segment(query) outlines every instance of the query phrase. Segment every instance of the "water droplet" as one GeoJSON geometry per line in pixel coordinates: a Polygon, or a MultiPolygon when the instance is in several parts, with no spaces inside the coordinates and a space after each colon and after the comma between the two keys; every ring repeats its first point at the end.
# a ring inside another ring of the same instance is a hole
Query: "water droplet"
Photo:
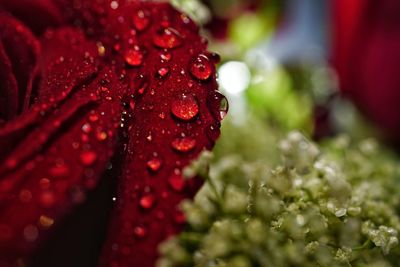
{"type": "Polygon", "coordinates": [[[188,152],[192,150],[196,145],[196,140],[190,137],[181,137],[173,140],[171,143],[172,148],[180,152],[188,152]]]}
{"type": "Polygon", "coordinates": [[[155,204],[156,200],[155,196],[151,193],[147,193],[140,198],[139,203],[140,207],[147,210],[153,208],[155,204]]]}
{"type": "Polygon", "coordinates": [[[160,53],[160,57],[162,61],[169,62],[172,58],[172,54],[166,51],[164,51],[160,53]]]}
{"type": "Polygon", "coordinates": [[[97,43],[98,51],[99,56],[104,56],[106,51],[106,49],[104,45],[100,42],[97,43]]]}
{"type": "Polygon", "coordinates": [[[182,38],[178,32],[175,29],[171,28],[165,28],[158,31],[157,31],[153,37],[153,42],[157,47],[169,49],[177,47],[181,45],[182,43],[182,38]]]}
{"type": "Polygon", "coordinates": [[[99,118],[97,114],[91,114],[89,115],[89,119],[91,122],[95,122],[99,120],[99,118]]]}
{"type": "Polygon", "coordinates": [[[110,6],[111,8],[115,10],[116,9],[120,6],[119,5],[117,1],[111,1],[110,6]]]}
{"type": "Polygon", "coordinates": [[[134,226],[134,230],[133,232],[135,237],[139,238],[143,238],[147,236],[147,231],[146,227],[142,226],[136,226],[135,228],[134,226]]]}
{"type": "Polygon", "coordinates": [[[80,161],[83,165],[88,166],[92,166],[90,165],[94,164],[97,159],[97,154],[93,151],[89,150],[87,151],[83,151],[80,155],[80,161]]]}
{"type": "Polygon", "coordinates": [[[50,217],[43,215],[41,215],[39,219],[39,223],[43,228],[47,228],[46,229],[51,227],[54,223],[54,219],[50,217]]]}
{"type": "Polygon", "coordinates": [[[157,72],[157,75],[162,78],[163,77],[164,77],[169,74],[170,70],[168,67],[164,67],[160,68],[157,72]]]}
{"type": "Polygon", "coordinates": [[[154,172],[156,172],[161,168],[162,164],[162,163],[161,159],[157,158],[153,158],[147,161],[147,165],[148,169],[154,172]]]}
{"type": "Polygon", "coordinates": [[[221,59],[220,55],[216,53],[212,52],[213,53],[209,53],[208,56],[213,63],[216,64],[220,63],[221,59]]]}
{"type": "Polygon", "coordinates": [[[168,179],[168,183],[171,188],[172,189],[177,192],[182,192],[182,191],[184,188],[186,183],[184,179],[180,173],[177,173],[175,172],[169,176],[168,179]]]}
{"type": "Polygon", "coordinates": [[[39,232],[36,226],[32,225],[29,225],[25,227],[23,231],[23,234],[25,238],[28,242],[32,242],[36,240],[38,238],[39,232]]]}
{"type": "Polygon", "coordinates": [[[147,28],[150,23],[150,18],[149,13],[144,10],[140,9],[133,14],[132,20],[133,24],[138,31],[142,31],[147,28]]]}
{"type": "Polygon", "coordinates": [[[199,107],[197,101],[194,96],[185,94],[182,94],[172,103],[171,110],[172,113],[175,117],[185,121],[188,121],[194,118],[199,112],[199,107]]]}
{"type": "Polygon", "coordinates": [[[134,67],[142,65],[143,61],[143,54],[141,50],[135,49],[130,49],[125,52],[124,57],[126,64],[134,67]]]}
{"type": "Polygon", "coordinates": [[[224,119],[226,116],[228,112],[229,108],[229,104],[225,96],[220,93],[221,92],[216,91],[211,94],[211,95],[208,99],[208,103],[210,107],[210,109],[215,118],[220,121],[224,119]]]}
{"type": "Polygon", "coordinates": [[[89,123],[85,123],[82,127],[83,128],[81,128],[84,133],[89,134],[91,132],[92,128],[90,124],[89,123]]]}
{"type": "Polygon", "coordinates": [[[201,54],[194,58],[190,64],[189,70],[192,75],[196,78],[200,80],[207,80],[211,75],[213,71],[213,65],[205,55],[201,54]]]}
{"type": "Polygon", "coordinates": [[[106,140],[108,136],[106,132],[102,131],[98,132],[97,132],[96,136],[97,140],[102,141],[106,140]]]}

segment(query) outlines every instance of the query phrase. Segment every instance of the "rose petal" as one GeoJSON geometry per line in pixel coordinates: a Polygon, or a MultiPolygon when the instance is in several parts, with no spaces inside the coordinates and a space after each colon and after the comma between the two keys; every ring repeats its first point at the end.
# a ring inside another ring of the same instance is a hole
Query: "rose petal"
{"type": "Polygon", "coordinates": [[[9,89],[1,89],[11,92],[17,92],[17,99],[10,99],[13,105],[18,104],[14,117],[19,112],[27,108],[30,98],[35,72],[38,54],[39,54],[39,44],[34,35],[22,23],[6,14],[0,12],[0,40],[2,44],[2,65],[9,63],[11,66],[14,78],[10,78],[9,82],[12,84],[14,79],[16,81],[18,88],[6,87],[9,89]],[[5,57],[9,59],[8,61],[5,57]]]}
{"type": "MultiPolygon", "coordinates": [[[[41,110],[42,118],[22,130],[26,138],[15,144],[13,149],[0,164],[0,229],[0,259],[11,262],[34,251],[52,226],[60,222],[70,211],[72,207],[82,201],[86,191],[95,187],[115,150],[117,131],[120,113],[120,104],[118,98],[107,98],[112,91],[106,92],[101,88],[112,86],[115,93],[120,92],[121,88],[113,72],[107,69],[98,72],[97,77],[86,84],[78,84],[79,80],[91,75],[97,68],[93,60],[97,55],[89,52],[96,51],[94,43],[75,41],[83,35],[76,31],[65,29],[46,35],[45,47],[69,47],[68,53],[65,49],[53,50],[53,60],[47,56],[46,75],[42,87],[50,87],[41,91],[40,98],[31,110],[41,110]],[[62,63],[58,60],[62,56],[66,59],[62,63]],[[82,64],[88,64],[84,71],[82,71],[82,64]],[[45,99],[50,107],[43,107],[45,99]],[[72,71],[71,77],[67,76],[67,71],[72,71]],[[61,98],[62,90],[68,90],[61,98]],[[63,89],[49,90],[56,87],[63,89]]],[[[20,116],[28,115],[29,111],[20,116]]]]}
{"type": "Polygon", "coordinates": [[[22,21],[32,29],[36,33],[41,33],[45,31],[48,27],[53,27],[59,25],[62,21],[62,13],[55,3],[57,1],[49,0],[0,0],[0,9],[3,9],[11,13],[16,17],[22,21]]]}
{"type": "Polygon", "coordinates": [[[128,132],[127,154],[123,163],[123,175],[119,185],[116,208],[114,212],[108,237],[99,266],[153,266],[157,257],[157,247],[160,242],[181,229],[184,219],[177,206],[182,199],[193,196],[199,185],[198,181],[191,181],[192,185],[185,185],[180,176],[182,169],[204,149],[210,149],[219,135],[219,105],[222,97],[216,93],[217,88],[214,57],[206,52],[206,43],[198,34],[198,28],[189,18],[173,9],[169,4],[120,1],[105,1],[101,3],[97,1],[83,0],[74,8],[70,6],[73,21],[85,26],[88,35],[100,42],[100,47],[104,47],[105,58],[111,58],[116,68],[128,81],[132,81],[133,97],[126,100],[126,105],[132,109],[124,124],[128,132]],[[199,71],[190,70],[199,55],[204,59],[199,71]],[[181,138],[189,138],[190,142],[183,142],[181,138]],[[186,149],[185,144],[194,146],[186,149]]]}
{"type": "Polygon", "coordinates": [[[12,71],[12,68],[10,60],[3,46],[2,42],[0,42],[0,122],[4,122],[12,118],[17,114],[18,110],[18,86],[12,71]]]}

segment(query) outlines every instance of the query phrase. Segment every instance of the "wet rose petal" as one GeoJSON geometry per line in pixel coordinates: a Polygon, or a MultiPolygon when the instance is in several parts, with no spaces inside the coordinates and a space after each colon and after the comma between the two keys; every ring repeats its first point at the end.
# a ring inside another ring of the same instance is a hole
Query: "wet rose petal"
{"type": "Polygon", "coordinates": [[[181,185],[174,180],[171,187],[171,175],[179,176],[183,167],[198,156],[203,149],[212,149],[217,135],[208,132],[219,132],[220,118],[213,115],[220,110],[220,104],[210,100],[217,90],[215,67],[210,64],[206,74],[207,78],[198,79],[189,68],[198,55],[206,54],[206,45],[199,36],[198,28],[182,21],[181,14],[165,3],[151,3],[126,1],[60,0],[55,2],[68,16],[60,20],[70,21],[74,25],[80,25],[85,34],[70,27],[47,31],[41,41],[42,49],[38,62],[41,78],[33,97],[29,102],[29,110],[0,128],[0,135],[9,144],[0,155],[0,219],[0,225],[6,234],[0,240],[0,259],[13,260],[30,255],[60,221],[85,198],[72,196],[68,192],[79,187],[83,193],[95,189],[114,153],[121,154],[121,174],[118,178],[118,191],[107,237],[98,266],[153,266],[158,255],[157,247],[160,242],[182,229],[182,220],[177,221],[174,215],[181,200],[194,195],[202,182],[195,179],[181,185]],[[190,136],[190,144],[177,142],[177,137],[190,136]],[[194,102],[181,101],[178,106],[176,102],[182,95],[189,96],[194,102]],[[168,55],[168,61],[161,58],[160,53],[168,55]],[[169,70],[165,75],[161,75],[159,70],[169,70]],[[159,29],[169,29],[161,34],[159,29]],[[119,144],[124,150],[117,150],[119,144]]]}

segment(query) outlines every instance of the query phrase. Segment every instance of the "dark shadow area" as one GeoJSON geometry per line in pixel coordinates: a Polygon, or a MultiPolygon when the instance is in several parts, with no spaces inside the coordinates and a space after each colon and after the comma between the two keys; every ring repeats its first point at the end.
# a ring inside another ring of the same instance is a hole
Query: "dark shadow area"
{"type": "Polygon", "coordinates": [[[103,242],[106,237],[109,220],[113,205],[112,197],[115,196],[117,178],[119,174],[121,158],[120,156],[115,156],[112,161],[112,169],[106,171],[96,189],[88,193],[86,201],[74,210],[72,214],[68,215],[65,221],[55,230],[50,239],[44,245],[34,256],[28,266],[31,267],[96,267],[101,251],[103,242]]]}

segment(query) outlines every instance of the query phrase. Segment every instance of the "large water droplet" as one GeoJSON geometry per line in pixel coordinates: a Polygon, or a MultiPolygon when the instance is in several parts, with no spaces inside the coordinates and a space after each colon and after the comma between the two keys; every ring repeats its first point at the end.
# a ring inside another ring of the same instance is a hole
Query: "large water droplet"
{"type": "Polygon", "coordinates": [[[172,114],[177,118],[186,121],[188,121],[194,118],[199,112],[199,107],[197,101],[194,96],[186,94],[181,94],[183,95],[178,96],[176,100],[172,102],[171,110],[172,114]]]}
{"type": "Polygon", "coordinates": [[[188,137],[181,137],[173,140],[171,143],[172,148],[177,151],[182,152],[188,152],[192,150],[196,145],[196,141],[194,138],[188,137]]]}
{"type": "Polygon", "coordinates": [[[153,42],[157,47],[164,48],[168,49],[177,47],[181,45],[182,43],[182,38],[178,32],[175,29],[171,28],[165,28],[158,31],[157,31],[153,37],[153,42]]]}
{"type": "Polygon", "coordinates": [[[83,151],[80,155],[80,161],[83,165],[88,166],[92,166],[90,165],[94,164],[97,159],[97,154],[93,151],[89,150],[87,151],[83,151]]]}
{"type": "Polygon", "coordinates": [[[140,198],[139,203],[140,207],[147,210],[153,208],[155,204],[156,200],[155,196],[151,193],[147,193],[140,198]]]}
{"type": "Polygon", "coordinates": [[[134,67],[142,65],[143,61],[143,54],[141,50],[137,49],[130,49],[126,51],[124,55],[124,59],[127,65],[134,67]]]}
{"type": "Polygon", "coordinates": [[[229,108],[229,104],[225,96],[220,93],[221,92],[216,91],[212,93],[208,99],[208,103],[211,111],[215,118],[220,121],[225,118],[228,112],[229,108]]]}
{"type": "Polygon", "coordinates": [[[213,65],[205,55],[201,54],[194,58],[190,64],[190,65],[189,69],[191,74],[196,78],[200,80],[207,80],[211,75],[213,71],[213,65]]]}
{"type": "Polygon", "coordinates": [[[134,13],[132,19],[133,24],[138,31],[142,31],[148,27],[150,23],[150,16],[148,12],[144,10],[140,9],[135,12],[134,13]]]}
{"type": "Polygon", "coordinates": [[[153,158],[147,161],[147,165],[148,169],[154,172],[156,172],[161,168],[162,164],[162,163],[161,159],[157,158],[153,158]]]}

